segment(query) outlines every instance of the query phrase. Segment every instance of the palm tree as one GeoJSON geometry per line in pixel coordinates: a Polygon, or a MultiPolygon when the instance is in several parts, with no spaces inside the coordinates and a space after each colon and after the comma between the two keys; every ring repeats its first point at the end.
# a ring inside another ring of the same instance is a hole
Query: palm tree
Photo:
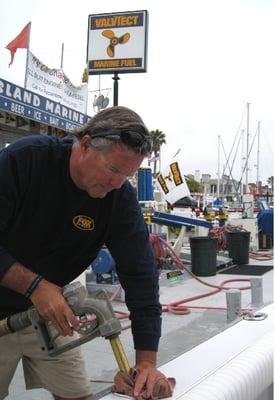
{"type": "Polygon", "coordinates": [[[160,161],[160,150],[162,145],[165,144],[166,144],[165,136],[167,136],[163,132],[157,129],[149,132],[152,137],[153,141],[152,150],[154,157],[154,161],[153,176],[156,177],[157,173],[157,162],[158,158],[160,161]]]}

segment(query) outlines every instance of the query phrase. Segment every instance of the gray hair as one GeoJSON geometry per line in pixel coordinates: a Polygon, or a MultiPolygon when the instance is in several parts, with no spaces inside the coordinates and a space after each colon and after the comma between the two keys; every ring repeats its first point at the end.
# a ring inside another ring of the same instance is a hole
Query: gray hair
{"type": "Polygon", "coordinates": [[[113,106],[115,107],[110,107],[98,113],[93,117],[82,127],[77,129],[73,134],[80,140],[83,136],[88,134],[91,138],[91,146],[99,151],[109,150],[108,149],[115,144],[125,147],[132,152],[139,153],[144,156],[147,156],[149,152],[145,150],[140,151],[130,146],[126,145],[117,137],[115,141],[114,138],[98,137],[93,138],[93,134],[96,134],[98,131],[114,129],[128,129],[140,131],[145,136],[151,137],[148,129],[139,115],[135,111],[123,106],[113,106]]]}
{"type": "Polygon", "coordinates": [[[111,150],[115,145],[123,146],[124,148],[127,147],[127,151],[128,150],[133,152],[134,151],[123,144],[119,143],[121,141],[117,140],[109,139],[105,137],[97,137],[95,138],[91,138],[91,142],[90,140],[91,147],[98,151],[102,151],[102,152],[111,150]]]}

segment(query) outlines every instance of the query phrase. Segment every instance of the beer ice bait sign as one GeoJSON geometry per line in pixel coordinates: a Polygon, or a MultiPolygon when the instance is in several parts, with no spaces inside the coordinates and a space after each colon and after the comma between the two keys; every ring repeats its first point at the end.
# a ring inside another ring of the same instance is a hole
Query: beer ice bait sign
{"type": "Polygon", "coordinates": [[[13,113],[20,116],[67,131],[73,131],[74,129],[83,125],[90,119],[87,115],[58,103],[19,86],[13,84],[3,79],[0,79],[0,110],[13,113]]]}
{"type": "Polygon", "coordinates": [[[89,15],[88,22],[88,35],[87,58],[87,63],[89,74],[97,74],[119,72],[119,73],[140,72],[146,72],[147,64],[147,36],[148,12],[144,10],[143,11],[123,12],[108,14],[99,14],[89,15]]]}

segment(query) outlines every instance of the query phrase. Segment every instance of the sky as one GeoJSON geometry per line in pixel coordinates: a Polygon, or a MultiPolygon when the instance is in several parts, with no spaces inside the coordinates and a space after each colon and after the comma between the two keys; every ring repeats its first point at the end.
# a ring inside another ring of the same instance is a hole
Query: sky
{"type": "MultiPolygon", "coordinates": [[[[62,43],[64,43],[63,70],[74,84],[80,84],[82,73],[86,65],[88,16],[94,14],[141,10],[147,10],[149,15],[147,73],[120,74],[118,100],[119,105],[130,107],[139,113],[150,130],[160,130],[166,134],[166,142],[161,151],[161,167],[165,167],[177,152],[184,162],[185,174],[195,174],[195,170],[211,174],[211,178],[217,178],[218,169],[228,175],[230,170],[234,178],[239,181],[246,154],[247,128],[247,103],[249,103],[249,145],[254,141],[249,160],[249,182],[255,182],[258,176],[264,184],[273,173],[274,56],[274,13],[272,0],[130,0],[81,0],[77,2],[70,0],[2,0],[0,18],[0,77],[18,85],[24,86],[26,49],[18,49],[12,67],[8,67],[10,52],[4,47],[31,21],[30,51],[50,68],[60,68],[62,43]],[[260,120],[259,146],[256,132],[260,120]],[[243,141],[239,140],[243,130],[243,141]],[[217,144],[220,135],[220,148],[217,144]]],[[[112,100],[113,85],[112,75],[89,76],[89,90],[88,115],[92,116],[96,113],[92,105],[95,94],[100,87],[103,94],[112,100]]]]}

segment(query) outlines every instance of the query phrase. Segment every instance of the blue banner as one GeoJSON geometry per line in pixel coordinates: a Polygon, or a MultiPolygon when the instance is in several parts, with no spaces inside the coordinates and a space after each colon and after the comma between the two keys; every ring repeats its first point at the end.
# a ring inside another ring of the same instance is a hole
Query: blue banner
{"type": "Polygon", "coordinates": [[[30,119],[41,123],[47,125],[61,129],[65,131],[72,131],[76,128],[84,125],[91,117],[81,113],[76,110],[67,107],[61,104],[39,95],[33,92],[11,83],[3,79],[0,79],[0,110],[12,113],[22,117],[30,119]]]}

